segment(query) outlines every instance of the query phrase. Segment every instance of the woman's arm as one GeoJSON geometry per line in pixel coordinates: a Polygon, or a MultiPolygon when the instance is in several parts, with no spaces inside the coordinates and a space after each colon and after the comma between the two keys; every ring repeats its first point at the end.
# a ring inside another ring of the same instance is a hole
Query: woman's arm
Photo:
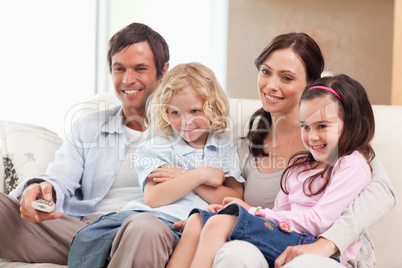
{"type": "Polygon", "coordinates": [[[322,237],[313,243],[294,246],[288,246],[285,250],[275,261],[275,268],[281,267],[285,264],[290,262],[296,257],[300,255],[306,254],[317,255],[328,257],[334,255],[338,250],[335,244],[330,241],[322,237]]]}
{"type": "Polygon", "coordinates": [[[328,230],[318,237],[323,237],[335,244],[339,251],[338,254],[345,252],[346,248],[358,241],[359,235],[379,221],[389,213],[395,205],[396,201],[395,192],[387,175],[385,170],[377,156],[375,157],[371,163],[372,169],[372,182],[354,201],[333,224],[328,230]]]}

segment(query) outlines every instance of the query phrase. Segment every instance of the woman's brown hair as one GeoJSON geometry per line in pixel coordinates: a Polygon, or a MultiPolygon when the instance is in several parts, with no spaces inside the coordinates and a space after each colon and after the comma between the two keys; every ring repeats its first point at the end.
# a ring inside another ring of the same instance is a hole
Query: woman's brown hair
{"type": "MultiPolygon", "coordinates": [[[[259,69],[264,62],[273,52],[277,50],[291,48],[300,58],[306,70],[306,82],[311,83],[321,77],[324,67],[324,60],[320,49],[318,45],[310,36],[305,33],[298,33],[292,32],[277,36],[268,44],[254,61],[255,66],[259,69]]],[[[269,132],[272,121],[270,113],[261,108],[252,115],[250,120],[248,133],[245,138],[249,141],[249,147],[250,153],[254,156],[267,156],[263,149],[263,142],[264,138],[269,132]]]]}

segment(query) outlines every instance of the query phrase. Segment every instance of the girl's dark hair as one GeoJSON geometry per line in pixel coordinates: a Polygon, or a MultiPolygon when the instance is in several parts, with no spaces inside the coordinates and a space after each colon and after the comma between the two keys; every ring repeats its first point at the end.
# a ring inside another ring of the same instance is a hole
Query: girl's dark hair
{"type": "Polygon", "coordinates": [[[170,58],[168,45],[163,37],[157,32],[148,26],[144,24],[138,23],[132,23],[124,28],[118,32],[109,40],[109,44],[107,58],[108,60],[109,70],[112,71],[112,56],[120,51],[126,47],[136,43],[144,42],[144,41],[148,42],[153,54],[154,58],[155,65],[157,73],[157,78],[162,78],[165,63],[169,61],[170,58]]]}
{"type": "MultiPolygon", "coordinates": [[[[322,76],[321,75],[324,69],[324,60],[320,49],[318,45],[310,36],[305,33],[298,33],[292,32],[277,36],[268,44],[254,61],[255,66],[259,69],[264,62],[273,52],[277,50],[291,48],[300,58],[306,70],[306,82],[311,83],[322,76]]],[[[263,143],[264,137],[268,134],[272,121],[270,113],[263,110],[263,108],[259,108],[252,116],[250,120],[248,133],[246,138],[249,142],[249,147],[250,153],[254,156],[267,156],[263,149],[263,143]],[[255,128],[254,126],[255,120],[257,120],[255,128]]]]}
{"type": "MultiPolygon", "coordinates": [[[[359,151],[367,160],[368,164],[375,157],[375,153],[369,142],[374,138],[375,128],[375,122],[373,110],[364,87],[358,82],[343,73],[332,77],[324,77],[318,80],[311,85],[306,87],[301,98],[301,102],[304,100],[310,100],[320,96],[330,95],[333,100],[338,102],[339,114],[343,121],[343,129],[339,138],[337,151],[333,154],[323,170],[305,180],[303,185],[304,192],[307,196],[311,196],[319,194],[324,191],[329,182],[335,163],[342,157],[349,155],[355,151],[359,151]],[[322,187],[315,192],[312,191],[312,186],[315,180],[322,178],[324,178],[324,183],[322,187]],[[316,88],[309,90],[312,86],[324,86],[335,90],[339,97],[327,90],[316,88]]],[[[310,152],[294,155],[289,162],[293,160],[293,162],[285,171],[282,176],[281,183],[282,190],[287,194],[286,186],[287,174],[292,167],[296,167],[302,165],[307,162],[313,163],[314,159],[310,152]]]]}

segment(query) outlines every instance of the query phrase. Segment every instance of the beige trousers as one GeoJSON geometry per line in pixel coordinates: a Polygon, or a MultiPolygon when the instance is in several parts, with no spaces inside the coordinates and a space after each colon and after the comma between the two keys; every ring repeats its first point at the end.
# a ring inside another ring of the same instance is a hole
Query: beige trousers
{"type": "Polygon", "coordinates": [[[35,223],[21,219],[19,209],[19,202],[16,200],[0,192],[0,258],[12,261],[30,262],[34,263],[47,262],[59,264],[66,264],[71,241],[76,232],[88,224],[72,217],[64,216],[58,219],[46,221],[42,223],[35,223]]]}
{"type": "Polygon", "coordinates": [[[163,222],[154,215],[147,213],[138,213],[127,218],[122,225],[114,240],[111,251],[111,260],[108,266],[110,268],[132,267],[143,268],[165,268],[170,256],[174,250],[175,238],[170,228],[163,222]]]}
{"type": "MultiPolygon", "coordinates": [[[[20,219],[19,202],[16,200],[0,192],[0,259],[15,261],[37,263],[52,263],[66,265],[71,242],[76,232],[85,226],[91,221],[97,217],[97,215],[91,215],[86,217],[81,221],[71,217],[64,216],[59,219],[46,221],[42,223],[35,223],[20,219]]],[[[111,253],[112,258],[108,267],[131,267],[152,268],[165,267],[168,260],[174,249],[175,239],[173,233],[167,225],[156,217],[147,213],[140,213],[131,216],[125,220],[113,242],[111,253]]]]}

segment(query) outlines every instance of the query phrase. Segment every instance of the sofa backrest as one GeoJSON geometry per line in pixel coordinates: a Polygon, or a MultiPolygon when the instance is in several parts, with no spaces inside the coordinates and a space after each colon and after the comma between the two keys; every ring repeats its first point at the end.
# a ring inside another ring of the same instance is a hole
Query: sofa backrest
{"type": "MultiPolygon", "coordinates": [[[[45,171],[47,165],[54,157],[54,153],[61,144],[62,139],[52,132],[41,127],[4,121],[0,121],[0,140],[2,145],[0,148],[3,158],[8,156],[12,161],[19,181],[29,176],[45,171]]],[[[377,154],[384,166],[397,193],[402,192],[402,176],[400,155],[402,151],[402,106],[373,105],[376,122],[376,133],[372,144],[377,154]]],[[[402,241],[402,230],[398,227],[402,225],[402,205],[398,204],[391,213],[371,230],[375,245],[375,251],[378,263],[377,267],[402,267],[402,258],[398,258],[399,254],[399,246],[390,247],[390,241],[402,241]]],[[[230,99],[230,110],[231,120],[229,126],[235,138],[243,136],[247,133],[248,123],[250,117],[254,111],[261,107],[261,100],[237,99],[230,99]]],[[[111,108],[121,103],[113,92],[96,96],[88,102],[82,103],[69,112],[73,113],[65,117],[72,120],[76,117],[86,113],[94,111],[100,108],[111,108]]],[[[9,182],[6,189],[4,181],[0,185],[0,191],[5,192],[13,186],[13,182],[9,182]]],[[[4,178],[4,165],[0,162],[0,178],[4,178]]],[[[13,172],[6,167],[7,175],[13,172]]]]}
{"type": "MultiPolygon", "coordinates": [[[[397,196],[402,193],[402,162],[401,158],[402,148],[402,106],[373,105],[376,127],[376,132],[372,144],[377,156],[378,156],[386,170],[389,178],[395,191],[397,196]]],[[[397,241],[402,241],[402,231],[400,227],[402,224],[402,204],[398,201],[396,205],[388,216],[382,220],[371,229],[371,234],[374,241],[375,253],[377,260],[377,267],[392,268],[402,267],[402,258],[399,257],[400,252],[400,248],[397,241]],[[390,242],[395,240],[395,243],[390,242]]]]}

